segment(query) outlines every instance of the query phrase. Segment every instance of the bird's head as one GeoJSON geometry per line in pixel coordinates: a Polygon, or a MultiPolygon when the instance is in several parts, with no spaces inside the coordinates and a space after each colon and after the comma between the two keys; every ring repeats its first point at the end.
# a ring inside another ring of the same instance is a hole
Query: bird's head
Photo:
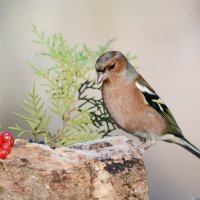
{"type": "Polygon", "coordinates": [[[99,84],[104,81],[106,80],[113,79],[119,76],[126,68],[128,62],[126,58],[121,52],[115,51],[108,51],[102,55],[97,59],[95,67],[96,67],[97,75],[97,84],[99,84]]]}

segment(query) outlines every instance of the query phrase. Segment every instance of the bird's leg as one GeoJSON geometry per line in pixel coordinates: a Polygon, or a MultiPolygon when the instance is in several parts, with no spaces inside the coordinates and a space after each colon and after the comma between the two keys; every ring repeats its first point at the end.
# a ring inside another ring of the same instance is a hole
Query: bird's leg
{"type": "Polygon", "coordinates": [[[148,143],[146,138],[140,137],[138,137],[140,142],[139,142],[137,147],[140,153],[143,154],[146,149],[149,148],[149,144],[147,147],[147,143],[148,143]]]}
{"type": "Polygon", "coordinates": [[[142,137],[138,137],[139,141],[139,142],[134,141],[136,140],[128,140],[127,142],[129,143],[137,149],[140,159],[141,158],[144,152],[150,145],[146,148],[146,143],[147,139],[142,137]]]}
{"type": "Polygon", "coordinates": [[[150,139],[140,137],[139,140],[140,140],[139,147],[142,149],[146,150],[152,145],[151,140],[148,140],[150,139]]]}
{"type": "Polygon", "coordinates": [[[134,147],[134,157],[138,157],[136,158],[141,159],[144,151],[141,151],[140,144],[141,143],[139,143],[134,140],[130,140],[132,139],[128,140],[127,139],[127,143],[128,143],[132,146],[134,147]]]}
{"type": "Polygon", "coordinates": [[[156,143],[156,136],[155,138],[153,134],[152,137],[150,134],[150,137],[146,138],[142,137],[138,137],[140,141],[140,142],[138,146],[138,148],[142,150],[144,152],[146,150],[152,145],[156,143]]]}
{"type": "Polygon", "coordinates": [[[138,138],[140,141],[140,145],[142,145],[146,143],[147,139],[143,137],[138,137],[138,138]]]}
{"type": "Polygon", "coordinates": [[[149,137],[145,137],[137,136],[137,137],[139,140],[139,142],[136,142],[132,140],[128,140],[127,142],[131,144],[133,146],[138,150],[139,157],[141,158],[145,150],[146,150],[152,145],[156,143],[157,139],[154,134],[149,134],[149,137]]]}

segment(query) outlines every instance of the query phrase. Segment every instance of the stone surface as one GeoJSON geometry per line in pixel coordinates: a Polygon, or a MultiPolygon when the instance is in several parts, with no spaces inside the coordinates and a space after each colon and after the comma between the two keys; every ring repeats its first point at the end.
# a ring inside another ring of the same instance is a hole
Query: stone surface
{"type": "Polygon", "coordinates": [[[137,149],[124,137],[112,137],[104,139],[83,143],[76,144],[68,148],[64,147],[60,148],[52,149],[48,146],[30,143],[23,140],[16,140],[14,147],[10,155],[4,160],[0,160],[0,200],[56,200],[143,200],[149,200],[148,194],[147,177],[143,162],[139,157],[137,149]]]}

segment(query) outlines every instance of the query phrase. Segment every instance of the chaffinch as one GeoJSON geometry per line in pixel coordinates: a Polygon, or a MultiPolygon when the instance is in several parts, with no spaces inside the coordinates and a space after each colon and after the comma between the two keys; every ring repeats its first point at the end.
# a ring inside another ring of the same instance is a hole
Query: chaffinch
{"type": "Polygon", "coordinates": [[[98,75],[97,82],[98,84],[102,82],[102,95],[105,106],[110,116],[117,125],[118,127],[131,134],[138,137],[142,141],[150,140],[150,144],[154,144],[158,140],[162,140],[168,142],[177,144],[188,150],[200,159],[200,150],[192,144],[184,137],[171,112],[162,100],[152,88],[128,61],[126,57],[121,53],[117,51],[110,51],[105,53],[97,59],[95,67],[98,75]]]}

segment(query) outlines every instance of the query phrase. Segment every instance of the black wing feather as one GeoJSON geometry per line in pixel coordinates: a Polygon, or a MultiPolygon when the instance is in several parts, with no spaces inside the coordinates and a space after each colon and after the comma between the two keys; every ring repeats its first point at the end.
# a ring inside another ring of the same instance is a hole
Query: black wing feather
{"type": "Polygon", "coordinates": [[[136,83],[140,84],[143,88],[146,88],[146,90],[142,90],[136,85],[137,88],[141,91],[144,96],[147,103],[166,119],[166,121],[174,127],[177,131],[177,133],[173,133],[173,134],[177,134],[178,137],[182,136],[181,130],[180,129],[177,124],[177,123],[174,118],[172,114],[169,109],[158,95],[150,88],[143,84],[139,82],[136,83]]]}

